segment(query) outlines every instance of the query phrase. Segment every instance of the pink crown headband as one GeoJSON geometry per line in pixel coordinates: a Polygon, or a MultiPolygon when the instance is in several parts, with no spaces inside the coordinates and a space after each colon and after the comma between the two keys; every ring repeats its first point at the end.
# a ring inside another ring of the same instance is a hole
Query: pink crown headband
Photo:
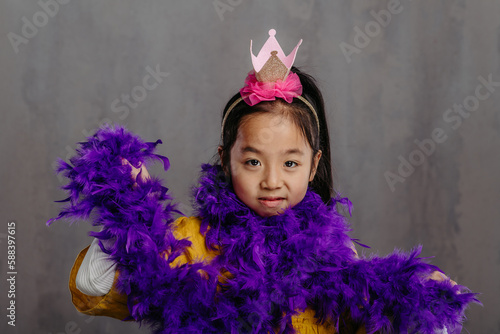
{"type": "Polygon", "coordinates": [[[302,86],[299,78],[297,74],[290,71],[295,59],[297,51],[302,42],[302,38],[288,56],[285,55],[276,38],[276,30],[272,29],[269,32],[269,38],[259,52],[257,56],[254,55],[252,49],[252,40],[250,43],[250,51],[254,70],[249,72],[245,81],[245,86],[240,89],[240,97],[231,104],[224,117],[222,123],[221,136],[223,136],[224,126],[228,116],[233,109],[243,100],[249,105],[252,106],[262,101],[271,101],[277,98],[281,98],[288,103],[292,103],[294,97],[298,98],[309,107],[315,117],[319,133],[319,120],[316,112],[311,103],[301,96],[302,92],[302,86]]]}

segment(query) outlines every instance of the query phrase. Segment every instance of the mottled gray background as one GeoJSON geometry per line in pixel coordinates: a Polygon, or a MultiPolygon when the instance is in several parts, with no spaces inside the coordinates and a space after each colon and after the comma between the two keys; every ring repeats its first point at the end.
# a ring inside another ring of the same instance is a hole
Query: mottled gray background
{"type": "Polygon", "coordinates": [[[188,191],[198,172],[199,164],[212,158],[218,144],[221,109],[231,95],[240,88],[251,65],[248,49],[251,38],[258,52],[271,28],[276,28],[284,51],[289,52],[300,38],[304,39],[295,64],[316,77],[327,101],[337,188],[355,204],[351,220],[355,237],[372,247],[371,251],[386,254],[396,247],[407,249],[423,243],[423,256],[435,256],[433,261],[457,281],[482,294],[484,308],[474,305],[468,312],[467,329],[472,333],[500,333],[500,175],[500,113],[500,87],[478,89],[480,94],[491,93],[485,100],[474,100],[480,76],[500,82],[500,2],[496,0],[416,1],[402,0],[387,25],[381,26],[369,12],[387,10],[395,1],[269,1],[219,0],[225,7],[218,13],[212,0],[157,1],[107,0],[70,1],[60,5],[57,12],[47,16],[37,1],[3,0],[0,4],[1,145],[0,258],[2,277],[6,277],[6,224],[13,219],[17,224],[16,328],[7,325],[6,279],[1,279],[1,333],[146,333],[148,329],[106,318],[92,318],[77,314],[71,303],[66,281],[77,252],[90,242],[86,222],[69,226],[61,221],[47,228],[44,221],[56,215],[60,206],[52,201],[64,198],[63,181],[53,174],[53,163],[57,157],[67,158],[77,143],[104,122],[120,122],[148,140],[163,139],[160,151],[171,159],[172,169],[163,175],[174,195],[188,208],[188,191]],[[437,127],[446,138],[391,190],[384,176],[386,172],[398,173],[400,159],[418,158],[416,140],[429,139],[437,127]],[[126,113],[111,106],[120,95],[139,91],[149,66],[170,74],[126,113]],[[449,107],[479,101],[475,111],[450,119],[449,107]],[[360,46],[349,58],[343,55],[341,45],[360,46]],[[355,41],[358,28],[371,34],[368,39],[355,41]],[[26,39],[16,46],[8,38],[16,35],[26,39]],[[35,20],[39,26],[35,33],[26,27],[35,20]]]}

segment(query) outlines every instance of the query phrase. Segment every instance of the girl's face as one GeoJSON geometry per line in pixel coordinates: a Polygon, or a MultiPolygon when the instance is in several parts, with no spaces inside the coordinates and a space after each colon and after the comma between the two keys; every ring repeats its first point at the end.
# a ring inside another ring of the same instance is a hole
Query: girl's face
{"type": "Polygon", "coordinates": [[[237,138],[230,152],[231,177],[234,190],[239,199],[260,216],[267,217],[278,214],[286,208],[296,206],[304,197],[308,187],[308,183],[313,180],[321,154],[320,150],[313,159],[313,151],[309,144],[298,127],[284,115],[267,112],[259,113],[243,118],[238,130],[237,138]]]}

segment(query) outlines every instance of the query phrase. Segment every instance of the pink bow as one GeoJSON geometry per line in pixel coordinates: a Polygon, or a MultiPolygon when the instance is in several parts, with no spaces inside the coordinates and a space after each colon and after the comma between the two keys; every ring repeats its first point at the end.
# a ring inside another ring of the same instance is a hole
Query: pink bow
{"type": "Polygon", "coordinates": [[[271,101],[280,98],[284,99],[287,103],[291,103],[294,97],[300,96],[302,93],[302,86],[299,78],[296,73],[290,72],[285,81],[279,80],[275,82],[259,82],[256,77],[254,71],[250,71],[245,81],[245,86],[239,91],[243,99],[248,105],[252,106],[262,101],[271,101]]]}

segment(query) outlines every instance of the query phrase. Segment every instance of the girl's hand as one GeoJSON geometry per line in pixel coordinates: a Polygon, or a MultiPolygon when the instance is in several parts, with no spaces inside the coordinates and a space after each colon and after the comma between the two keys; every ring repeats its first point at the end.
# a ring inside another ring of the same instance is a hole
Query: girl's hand
{"type": "Polygon", "coordinates": [[[434,271],[429,277],[428,275],[428,279],[431,279],[437,281],[442,281],[449,280],[453,286],[457,285],[457,283],[456,282],[452,280],[444,274],[438,271],[434,271]]]}
{"type": "Polygon", "coordinates": [[[129,165],[131,168],[131,176],[134,182],[134,187],[138,186],[137,182],[137,178],[139,175],[139,179],[142,184],[152,178],[151,177],[148,172],[145,166],[141,165],[139,168],[135,168],[127,159],[122,158],[122,165],[129,165]]]}

